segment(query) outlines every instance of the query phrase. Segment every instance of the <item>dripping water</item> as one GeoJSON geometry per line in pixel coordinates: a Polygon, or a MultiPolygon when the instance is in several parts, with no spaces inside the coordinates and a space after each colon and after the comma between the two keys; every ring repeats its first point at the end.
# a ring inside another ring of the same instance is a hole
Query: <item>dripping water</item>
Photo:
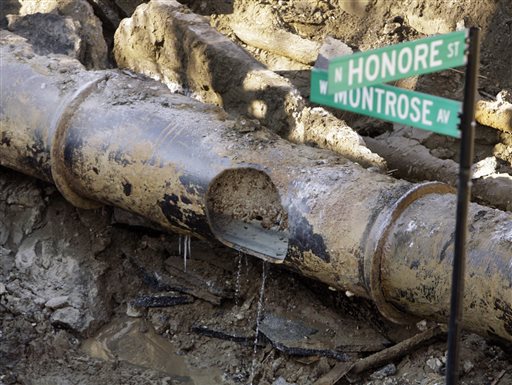
{"type": "Polygon", "coordinates": [[[187,259],[191,258],[191,235],[187,235],[183,237],[181,235],[179,238],[179,255],[182,255],[183,257],[184,270],[186,273],[187,269],[187,259]]]}
{"type": "Polygon", "coordinates": [[[260,321],[263,309],[264,299],[264,293],[265,283],[267,275],[267,263],[264,261],[262,261],[262,274],[261,285],[259,295],[259,299],[257,308],[255,337],[253,347],[253,358],[251,367],[250,380],[250,385],[253,385],[253,380],[255,375],[256,363],[256,358],[258,339],[260,325],[260,321]]]}
{"type": "Polygon", "coordinates": [[[243,254],[243,258],[245,267],[245,282],[248,283],[249,281],[249,266],[247,254],[243,254]]]}
{"type": "Polygon", "coordinates": [[[237,260],[237,268],[235,280],[235,305],[238,307],[240,304],[241,284],[241,280],[242,262],[243,256],[241,252],[239,250],[237,260]]]}

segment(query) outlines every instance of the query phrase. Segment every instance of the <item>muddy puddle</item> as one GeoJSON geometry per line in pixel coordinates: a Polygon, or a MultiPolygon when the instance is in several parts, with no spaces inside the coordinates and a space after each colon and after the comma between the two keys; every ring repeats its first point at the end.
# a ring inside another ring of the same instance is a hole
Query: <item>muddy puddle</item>
{"type": "Polygon", "coordinates": [[[170,340],[155,333],[152,327],[143,320],[136,318],[123,317],[115,319],[109,324],[102,328],[96,336],[84,341],[82,345],[82,351],[91,357],[112,362],[123,361],[135,366],[154,370],[169,375],[171,384],[196,385],[214,385],[223,383],[222,374],[217,368],[197,368],[189,366],[181,355],[177,354],[178,349],[170,340]]]}

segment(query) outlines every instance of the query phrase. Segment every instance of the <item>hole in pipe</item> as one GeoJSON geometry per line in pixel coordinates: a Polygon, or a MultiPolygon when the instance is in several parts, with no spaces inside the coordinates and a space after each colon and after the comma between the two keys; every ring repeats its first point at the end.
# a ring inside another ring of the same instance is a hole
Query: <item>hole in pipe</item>
{"type": "Polygon", "coordinates": [[[207,195],[207,213],[213,232],[218,239],[225,244],[246,253],[274,263],[282,262],[286,256],[289,238],[287,213],[282,206],[280,197],[278,192],[268,175],[261,171],[251,168],[227,169],[213,180],[209,187],[207,195]]]}

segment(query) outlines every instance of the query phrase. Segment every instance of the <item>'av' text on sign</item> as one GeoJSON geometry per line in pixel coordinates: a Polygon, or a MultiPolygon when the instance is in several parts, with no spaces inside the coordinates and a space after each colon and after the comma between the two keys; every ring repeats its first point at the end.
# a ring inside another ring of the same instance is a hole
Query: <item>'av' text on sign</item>
{"type": "Polygon", "coordinates": [[[398,44],[369,51],[334,58],[329,61],[328,76],[328,93],[332,93],[377,84],[421,74],[429,73],[449,68],[465,65],[467,58],[466,51],[468,30],[463,30],[398,44]]]}
{"type": "Polygon", "coordinates": [[[459,127],[460,119],[459,115],[462,110],[462,104],[457,101],[387,85],[376,85],[341,91],[332,94],[328,94],[328,72],[314,68],[311,73],[311,91],[310,100],[313,102],[393,122],[411,126],[454,137],[460,137],[459,127]]]}

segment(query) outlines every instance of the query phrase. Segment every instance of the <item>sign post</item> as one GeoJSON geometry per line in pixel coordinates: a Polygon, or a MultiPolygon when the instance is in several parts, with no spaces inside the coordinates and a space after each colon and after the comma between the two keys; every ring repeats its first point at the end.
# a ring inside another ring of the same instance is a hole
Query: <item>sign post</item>
{"type": "Polygon", "coordinates": [[[460,356],[460,335],[463,311],[465,268],[468,225],[467,220],[471,189],[471,171],[474,148],[475,116],[475,101],[479,63],[479,28],[470,29],[399,44],[370,51],[337,57],[329,60],[328,71],[318,68],[312,68],[310,101],[329,106],[460,138],[461,142],[452,280],[448,342],[446,385],[458,385],[460,356]],[[466,64],[464,96],[463,103],[439,97],[381,84],[386,82],[420,74],[425,74],[466,64]]]}
{"type": "Polygon", "coordinates": [[[459,379],[460,349],[460,334],[463,311],[463,300],[466,256],[467,218],[471,189],[471,170],[474,148],[475,118],[475,98],[477,90],[477,79],[479,67],[479,28],[470,28],[468,62],[466,67],[463,109],[461,120],[461,132],[462,130],[458,187],[455,239],[452,279],[452,284],[448,338],[448,351],[446,377],[446,385],[457,385],[459,379]]]}

